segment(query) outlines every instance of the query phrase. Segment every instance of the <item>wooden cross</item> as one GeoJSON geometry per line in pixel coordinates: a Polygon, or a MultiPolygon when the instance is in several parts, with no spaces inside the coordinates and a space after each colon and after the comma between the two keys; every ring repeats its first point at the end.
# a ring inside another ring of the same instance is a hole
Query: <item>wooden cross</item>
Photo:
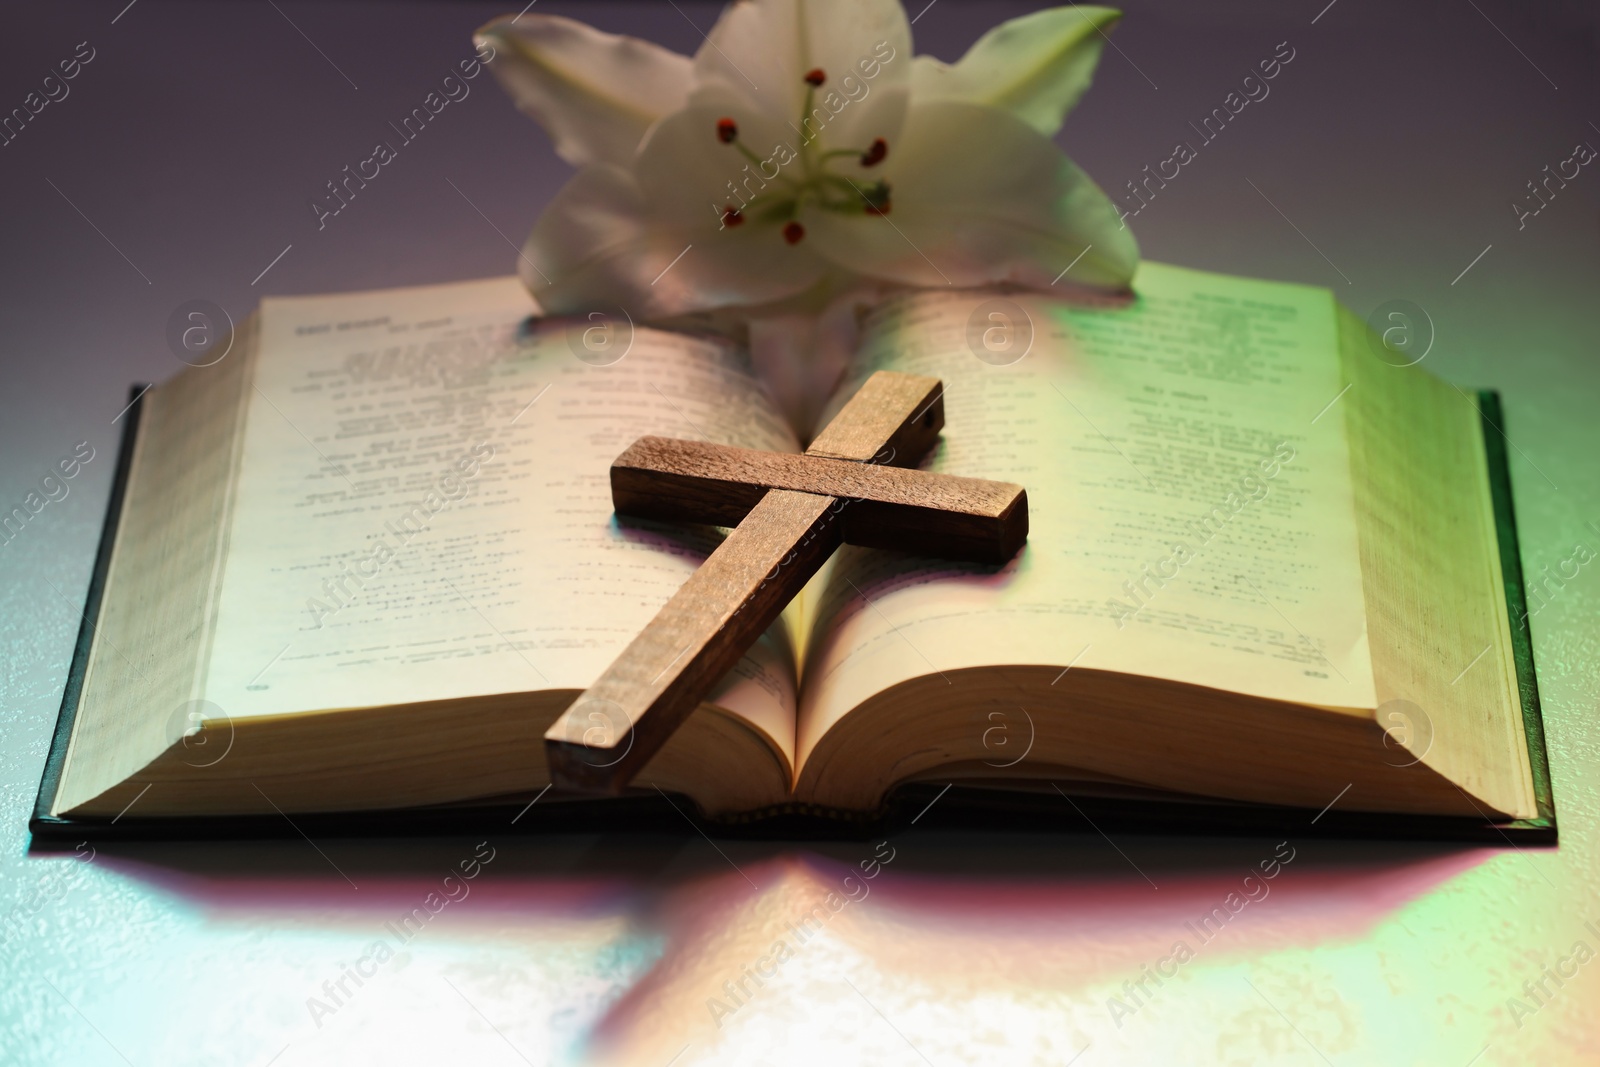
{"type": "Polygon", "coordinates": [[[842,542],[962,560],[997,563],[1010,559],[1027,539],[1027,496],[1020,485],[924,472],[913,468],[934,444],[943,425],[942,384],[936,379],[880,371],[869,378],[801,456],[650,436],[639,439],[618,457],[609,470],[616,512],[643,518],[724,525],[734,529],[593,685],[544,734],[551,779],[558,787],[609,793],[619,792],[745,653],[842,542]]]}

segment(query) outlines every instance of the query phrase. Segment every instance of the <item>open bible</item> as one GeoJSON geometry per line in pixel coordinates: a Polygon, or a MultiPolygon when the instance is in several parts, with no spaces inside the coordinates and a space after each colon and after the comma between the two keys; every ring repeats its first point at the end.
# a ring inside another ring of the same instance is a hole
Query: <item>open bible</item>
{"type": "MultiPolygon", "coordinates": [[[[846,546],[636,778],[639,794],[679,798],[710,823],[759,826],[793,818],[860,823],[955,785],[969,809],[1137,812],[1154,825],[1184,826],[1183,812],[1258,813],[1366,833],[1397,827],[1485,827],[1554,836],[1497,409],[1416,366],[1393,366],[1366,327],[1323,290],[1144,264],[1130,299],[1082,302],[1025,293],[919,292],[862,311],[860,350],[834,405],[879,368],[937,377],[945,382],[946,433],[927,468],[1024,484],[1032,506],[1029,544],[1004,566],[965,565],[846,546]]],[[[763,392],[735,335],[538,317],[513,278],[390,291],[264,300],[213,365],[190,368],[143,395],[133,412],[80,645],[33,825],[36,832],[145,828],[307,813],[403,813],[628,804],[548,795],[542,735],[705,557],[722,533],[615,516],[607,468],[627,444],[648,433],[790,452],[803,446],[763,392]],[[621,328],[596,360],[583,331],[621,328]]]]}

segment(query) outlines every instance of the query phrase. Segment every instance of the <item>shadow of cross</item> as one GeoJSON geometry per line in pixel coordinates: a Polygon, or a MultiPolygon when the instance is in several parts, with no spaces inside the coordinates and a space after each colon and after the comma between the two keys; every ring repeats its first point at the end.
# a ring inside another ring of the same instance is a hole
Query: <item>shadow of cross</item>
{"type": "Polygon", "coordinates": [[[842,542],[960,560],[999,563],[1010,559],[1026,541],[1028,524],[1026,492],[1016,484],[924,472],[913,468],[935,443],[943,424],[942,383],[934,378],[879,371],[870,377],[800,456],[651,436],[638,439],[610,467],[615,511],[638,517],[731,526],[732,531],[592,686],[544,734],[551,779],[557,787],[593,792],[618,792],[626,785],[752,645],[842,542]]]}

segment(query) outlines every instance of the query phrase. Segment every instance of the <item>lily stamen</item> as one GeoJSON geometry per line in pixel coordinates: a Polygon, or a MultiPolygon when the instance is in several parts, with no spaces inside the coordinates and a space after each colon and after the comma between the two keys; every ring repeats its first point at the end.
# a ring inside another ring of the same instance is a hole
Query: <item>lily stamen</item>
{"type": "Polygon", "coordinates": [[[765,161],[755,153],[741,140],[736,140],[732,142],[735,148],[750,162],[754,164],[759,168],[765,161]]]}
{"type": "MultiPolygon", "coordinates": [[[[781,234],[791,246],[805,238],[805,227],[795,218],[808,202],[824,210],[845,214],[882,216],[888,214],[891,204],[889,184],[882,180],[863,187],[845,177],[827,172],[827,161],[853,156],[861,167],[873,167],[885,161],[888,151],[887,140],[878,136],[865,148],[842,148],[821,152],[813,151],[812,141],[802,138],[798,155],[802,171],[801,177],[765,173],[772,160],[763,160],[742,141],[737,123],[730,116],[717,120],[716,129],[719,141],[732,145],[768,181],[776,180],[789,188],[776,194],[770,192],[753,198],[736,208],[728,204],[719,216],[724,229],[742,224],[750,214],[760,223],[782,223],[781,234]]],[[[813,68],[802,77],[806,87],[802,127],[810,114],[816,90],[826,83],[826,73],[820,68],[813,68]]]]}

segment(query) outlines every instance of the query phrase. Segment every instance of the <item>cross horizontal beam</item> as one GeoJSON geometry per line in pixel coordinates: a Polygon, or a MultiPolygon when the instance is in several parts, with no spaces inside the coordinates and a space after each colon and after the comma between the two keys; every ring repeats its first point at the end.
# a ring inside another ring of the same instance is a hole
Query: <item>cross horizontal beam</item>
{"type": "Polygon", "coordinates": [[[1027,534],[1026,498],[1020,487],[897,469],[915,466],[936,442],[943,423],[942,385],[935,379],[880,371],[871,376],[811,444],[803,458],[648,437],[634,444],[613,469],[613,496],[617,512],[731,525],[732,531],[611,665],[544,734],[552,783],[586,791],[616,792],[629,783],[843,541],[982,560],[1010,558],[1027,534]],[[678,487],[651,488],[651,479],[667,479],[678,487]],[[687,498],[672,499],[679,487],[687,498]]]}
{"type": "Polygon", "coordinates": [[[1025,491],[1021,485],[808,455],[791,455],[702,442],[650,436],[638,439],[611,466],[612,495],[618,513],[667,521],[689,521],[736,527],[771,489],[791,490],[833,497],[844,543],[977,562],[1002,563],[1013,557],[1026,540],[1028,519],[1025,491]]]}

